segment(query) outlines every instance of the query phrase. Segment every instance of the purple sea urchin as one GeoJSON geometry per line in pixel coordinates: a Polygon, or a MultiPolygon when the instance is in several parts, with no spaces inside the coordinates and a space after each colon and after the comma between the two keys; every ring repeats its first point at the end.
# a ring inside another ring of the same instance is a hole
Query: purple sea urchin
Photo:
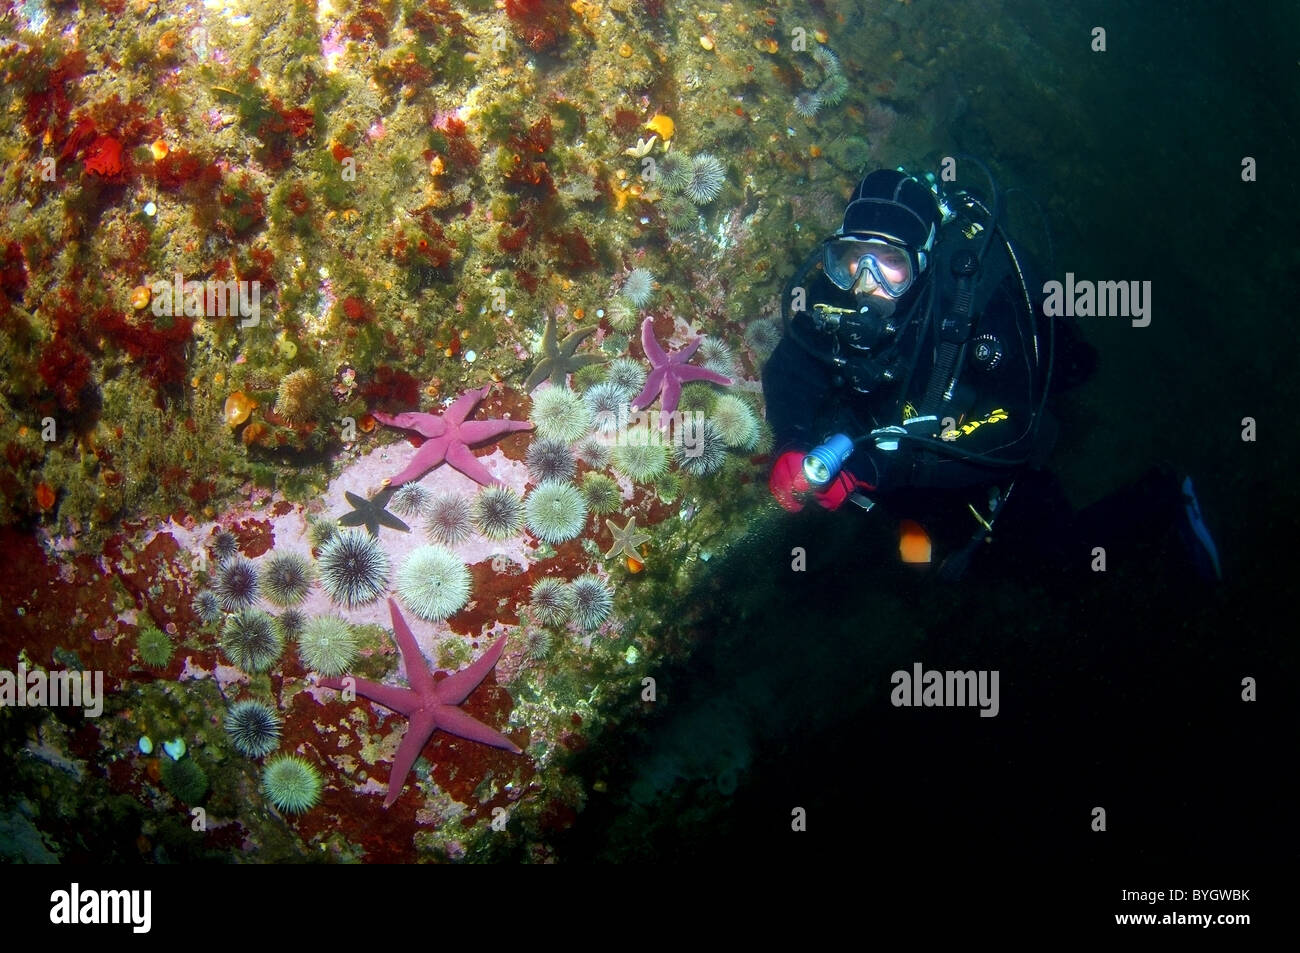
{"type": "Polygon", "coordinates": [[[265,756],[279,744],[283,720],[277,711],[262,703],[254,700],[243,700],[231,705],[223,720],[223,725],[235,748],[244,755],[255,758],[265,756]]]}
{"type": "Polygon", "coordinates": [[[529,446],[526,455],[526,464],[530,474],[537,483],[553,480],[568,480],[574,473],[576,464],[568,441],[542,438],[533,441],[529,446]]]}
{"type": "Polygon", "coordinates": [[[608,618],[613,606],[613,592],[598,576],[587,574],[579,577],[571,584],[572,612],[573,621],[582,629],[589,631],[598,627],[608,618]]]}
{"type": "Polygon", "coordinates": [[[560,625],[567,621],[573,609],[571,592],[569,584],[560,579],[552,577],[544,577],[533,585],[530,594],[530,604],[534,617],[544,625],[560,625]]]}
{"type": "Polygon", "coordinates": [[[463,607],[468,600],[471,586],[471,577],[465,564],[449,550],[439,546],[423,546],[414,550],[398,572],[395,583],[396,592],[411,613],[428,621],[442,621],[463,607]]]}
{"type": "Polygon", "coordinates": [[[308,762],[299,756],[286,754],[277,757],[268,762],[263,773],[262,789],[266,797],[280,810],[286,813],[301,813],[318,804],[322,787],[322,781],[316,769],[308,762]]]}
{"type": "Polygon", "coordinates": [[[719,195],[726,179],[726,168],[716,156],[703,152],[692,159],[690,171],[690,179],[684,190],[686,196],[698,205],[708,204],[719,195]]]}
{"type": "Polygon", "coordinates": [[[427,531],[429,538],[438,543],[446,545],[454,545],[467,539],[472,534],[471,507],[468,497],[458,494],[441,494],[430,501],[428,510],[427,531]]]}
{"type": "Polygon", "coordinates": [[[297,553],[287,552],[272,555],[265,564],[261,580],[261,590],[266,599],[274,605],[287,608],[299,604],[306,598],[313,580],[313,572],[309,560],[297,553]]]}
{"type": "Polygon", "coordinates": [[[245,609],[227,618],[221,635],[221,647],[228,659],[243,671],[254,674],[266,671],[280,656],[283,649],[283,641],[276,625],[269,615],[259,610],[245,609]]]}
{"type": "Polygon", "coordinates": [[[357,639],[352,626],[338,616],[318,616],[307,621],[301,631],[298,641],[298,655],[305,667],[326,676],[341,675],[350,668],[357,655],[357,639]]]}
{"type": "Polygon", "coordinates": [[[648,269],[639,267],[631,270],[625,279],[620,291],[621,295],[638,308],[643,308],[649,303],[654,291],[654,277],[648,269]]]}
{"type": "Polygon", "coordinates": [[[525,502],[526,521],[529,528],[537,537],[548,543],[554,544],[572,539],[580,533],[586,521],[587,513],[586,504],[581,493],[572,484],[557,482],[545,482],[531,492],[525,502]]]}
{"type": "Polygon", "coordinates": [[[258,598],[260,587],[257,568],[251,561],[241,556],[232,556],[219,566],[213,590],[222,607],[226,612],[233,612],[253,605],[258,598]]]}
{"type": "Polygon", "coordinates": [[[362,530],[349,530],[338,534],[322,548],[318,562],[319,577],[323,587],[333,601],[349,608],[375,601],[384,590],[388,582],[389,558],[370,535],[362,530]]]}
{"type": "Polygon", "coordinates": [[[578,394],[566,387],[551,385],[534,392],[531,418],[538,436],[557,440],[574,441],[586,433],[590,424],[590,415],[586,404],[578,394]]]}
{"type": "Polygon", "coordinates": [[[523,521],[523,502],[515,491],[507,487],[488,487],[481,491],[475,499],[473,506],[473,520],[482,534],[489,539],[499,541],[513,536],[520,531],[523,521]]]}

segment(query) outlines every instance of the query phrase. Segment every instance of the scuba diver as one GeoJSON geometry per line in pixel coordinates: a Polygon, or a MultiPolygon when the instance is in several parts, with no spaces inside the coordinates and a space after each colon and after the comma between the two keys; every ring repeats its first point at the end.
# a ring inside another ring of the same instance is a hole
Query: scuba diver
{"type": "Polygon", "coordinates": [[[1179,480],[1172,467],[1155,466],[1133,484],[1076,514],[1044,464],[1058,431],[1046,405],[1050,393],[1082,383],[1095,365],[1095,353],[1066,321],[1044,315],[1041,288],[1027,256],[1003,231],[1001,193],[982,162],[962,156],[982,171],[990,185],[988,201],[968,189],[947,192],[899,170],[876,170],[860,181],[847,204],[840,228],[809,255],[787,285],[783,300],[784,335],[763,370],[763,389],[778,456],[768,484],[777,502],[790,511],[800,510],[809,498],[831,511],[850,501],[870,510],[879,503],[902,519],[900,549],[903,561],[930,564],[933,539],[951,539],[938,573],[946,582],[961,578],[973,555],[994,535],[1025,547],[1034,560],[1085,567],[1096,546],[1119,548],[1177,524],[1199,576],[1221,579],[1218,551],[1203,521],[1190,478],[1179,480]]]}

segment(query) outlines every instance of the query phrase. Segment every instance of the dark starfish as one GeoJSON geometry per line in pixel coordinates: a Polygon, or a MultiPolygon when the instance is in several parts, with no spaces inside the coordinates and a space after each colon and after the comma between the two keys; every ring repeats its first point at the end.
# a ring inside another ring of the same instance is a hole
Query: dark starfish
{"type": "Polygon", "coordinates": [[[338,524],[347,527],[364,526],[372,537],[378,537],[380,525],[404,532],[410,532],[409,526],[386,509],[387,504],[397,487],[386,487],[370,499],[366,499],[349,491],[345,491],[345,497],[354,509],[337,520],[338,524]]]}
{"type": "Polygon", "coordinates": [[[525,382],[525,391],[530,392],[548,377],[553,385],[563,385],[568,374],[590,365],[604,363],[607,359],[600,355],[591,354],[575,355],[576,348],[588,336],[597,330],[596,325],[577,329],[562,340],[557,342],[556,318],[552,313],[548,318],[542,341],[542,357],[525,382]]]}

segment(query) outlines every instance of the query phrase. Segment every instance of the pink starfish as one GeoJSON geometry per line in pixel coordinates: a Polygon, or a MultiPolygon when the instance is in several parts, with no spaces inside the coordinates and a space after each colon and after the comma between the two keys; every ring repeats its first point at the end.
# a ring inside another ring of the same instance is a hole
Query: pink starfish
{"type": "Polygon", "coordinates": [[[465,422],[490,387],[465,392],[441,415],[427,413],[409,412],[394,416],[374,412],[373,417],[383,425],[413,430],[426,438],[407,467],[386,482],[390,485],[400,485],[417,479],[444,462],[479,484],[490,485],[499,483],[470,451],[470,447],[492,442],[511,432],[532,429],[531,422],[499,419],[465,422]]]}
{"type": "Polygon", "coordinates": [[[682,383],[695,380],[705,380],[724,385],[731,385],[731,379],[710,369],[685,363],[691,358],[704,339],[699,337],[681,349],[668,356],[653,336],[653,318],[647,317],[641,327],[641,337],[644,351],[652,366],[642,391],[631,403],[632,409],[639,410],[647,408],[657,394],[661,394],[661,409],[663,414],[672,414],[679,401],[682,383]]]}
{"type": "Polygon", "coordinates": [[[359,678],[324,678],[318,683],[324,687],[342,691],[346,682],[354,683],[356,693],[409,719],[409,724],[397,751],[384,804],[386,809],[395,802],[416,759],[434,733],[440,729],[460,737],[520,754],[522,750],[501,733],[479,721],[458,707],[481,682],[499,659],[507,638],[504,634],[474,663],[437,683],[392,597],[388,601],[397,645],[406,668],[410,688],[398,688],[359,678]]]}

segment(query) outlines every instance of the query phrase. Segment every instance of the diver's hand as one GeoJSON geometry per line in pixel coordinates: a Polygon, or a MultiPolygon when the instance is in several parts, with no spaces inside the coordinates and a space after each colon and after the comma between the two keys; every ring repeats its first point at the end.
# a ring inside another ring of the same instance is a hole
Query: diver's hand
{"type": "Polygon", "coordinates": [[[822,507],[832,511],[836,510],[858,489],[875,489],[868,484],[855,478],[846,471],[841,471],[828,485],[816,491],[809,483],[803,471],[803,462],[806,452],[801,450],[791,450],[784,453],[777,459],[769,480],[769,489],[779,505],[791,512],[800,512],[810,496],[822,507]]]}

